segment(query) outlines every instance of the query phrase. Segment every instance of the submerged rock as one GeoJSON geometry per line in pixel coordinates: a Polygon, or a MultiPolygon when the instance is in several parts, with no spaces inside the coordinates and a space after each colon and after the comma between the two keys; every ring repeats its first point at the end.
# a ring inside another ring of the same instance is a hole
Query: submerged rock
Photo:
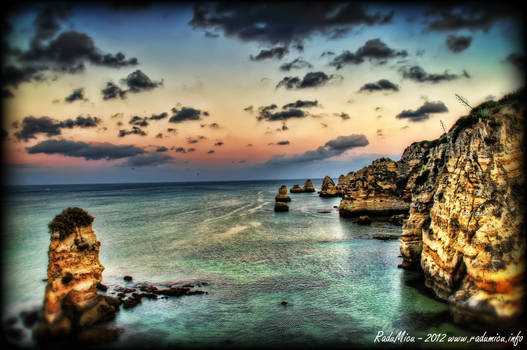
{"type": "Polygon", "coordinates": [[[398,214],[396,215],[392,215],[389,219],[388,221],[393,224],[398,226],[402,226],[407,219],[408,219],[408,215],[406,214],[398,214]]]}
{"type": "Polygon", "coordinates": [[[367,216],[360,216],[357,221],[357,224],[362,225],[370,225],[372,223],[371,219],[367,216]]]}
{"type": "Polygon", "coordinates": [[[374,239],[381,240],[397,240],[401,238],[401,235],[393,234],[376,234],[372,236],[374,239]]]}
{"type": "Polygon", "coordinates": [[[289,208],[287,204],[283,202],[275,202],[274,209],[274,211],[279,212],[284,212],[289,210],[289,208]]]}
{"type": "Polygon", "coordinates": [[[275,201],[278,202],[287,202],[291,201],[291,199],[287,192],[287,187],[286,185],[282,185],[279,189],[277,196],[275,197],[275,201]]]}
{"type": "Polygon", "coordinates": [[[326,176],[323,180],[321,188],[321,192],[320,190],[319,195],[321,197],[336,197],[338,196],[338,192],[332,179],[328,176],[326,176]]]}

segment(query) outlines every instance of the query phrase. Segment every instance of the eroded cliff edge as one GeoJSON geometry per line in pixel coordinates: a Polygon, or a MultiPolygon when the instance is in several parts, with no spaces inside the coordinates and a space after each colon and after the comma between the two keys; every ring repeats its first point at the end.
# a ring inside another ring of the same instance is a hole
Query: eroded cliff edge
{"type": "Polygon", "coordinates": [[[409,217],[403,227],[400,249],[403,259],[400,267],[421,270],[424,274],[426,286],[439,298],[448,302],[455,321],[488,323],[513,321],[523,313],[525,239],[524,218],[525,179],[523,169],[523,129],[524,95],[522,91],[506,96],[497,102],[491,101],[472,109],[469,115],[460,118],[448,132],[435,140],[414,143],[407,148],[398,163],[387,159],[376,160],[368,167],[341,177],[337,186],[343,195],[339,209],[342,216],[389,213],[395,210],[409,210],[409,217]]]}

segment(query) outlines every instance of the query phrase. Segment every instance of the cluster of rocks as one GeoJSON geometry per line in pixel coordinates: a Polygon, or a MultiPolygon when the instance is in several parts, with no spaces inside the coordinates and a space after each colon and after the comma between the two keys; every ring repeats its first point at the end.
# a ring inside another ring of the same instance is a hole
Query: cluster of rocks
{"type": "MultiPolygon", "coordinates": [[[[67,208],[50,223],[51,239],[48,254],[49,261],[43,308],[24,313],[20,315],[25,326],[32,329],[33,336],[39,344],[54,344],[70,340],[88,343],[96,343],[116,340],[123,330],[106,323],[114,318],[121,305],[126,309],[138,306],[143,298],[154,299],[209,293],[205,291],[193,288],[204,286],[209,282],[180,282],[155,285],[147,283],[132,283],[132,276],[124,276],[127,286],[114,286],[110,288],[102,283],[102,272],[104,268],[99,260],[100,244],[92,228],[93,217],[81,208],[67,208]]],[[[11,319],[9,326],[11,337],[16,339],[24,336],[24,331],[14,326],[18,321],[11,319]]]]}
{"type": "Polygon", "coordinates": [[[297,184],[296,184],[290,189],[290,193],[310,193],[315,192],[315,189],[311,180],[309,179],[307,180],[306,180],[303,187],[301,187],[297,184]]]}

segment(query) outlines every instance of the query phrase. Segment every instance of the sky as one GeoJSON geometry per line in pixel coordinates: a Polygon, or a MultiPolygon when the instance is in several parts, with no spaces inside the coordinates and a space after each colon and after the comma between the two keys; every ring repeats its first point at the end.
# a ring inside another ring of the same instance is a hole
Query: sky
{"type": "Polygon", "coordinates": [[[411,142],[437,138],[459,118],[470,111],[455,96],[460,94],[472,105],[499,98],[523,86],[524,58],[522,23],[518,9],[504,1],[483,6],[460,2],[443,4],[334,2],[192,3],[116,3],[77,4],[40,2],[12,8],[2,18],[2,153],[7,185],[137,182],[212,181],[319,178],[328,175],[334,178],[359,169],[380,156],[397,160],[411,142]]]}

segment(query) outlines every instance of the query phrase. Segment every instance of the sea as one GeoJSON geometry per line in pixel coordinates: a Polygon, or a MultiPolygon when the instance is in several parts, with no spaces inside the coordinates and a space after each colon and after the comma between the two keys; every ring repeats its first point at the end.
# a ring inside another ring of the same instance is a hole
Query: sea
{"type": "MultiPolygon", "coordinates": [[[[8,187],[3,195],[2,262],[2,322],[23,311],[41,307],[43,302],[50,236],[47,224],[65,208],[76,206],[83,208],[95,217],[93,228],[101,244],[100,259],[104,266],[103,283],[109,285],[123,285],[123,275],[132,275],[137,282],[162,283],[181,281],[206,281],[208,294],[153,300],[146,299],[134,309],[122,309],[111,324],[124,330],[118,340],[109,346],[116,349],[140,345],[194,348],[211,347],[297,347],[402,345],[393,343],[379,344],[377,335],[403,332],[416,338],[417,346],[453,345],[424,342],[430,334],[440,333],[449,336],[477,335],[483,332],[462,328],[452,323],[446,304],[437,300],[424,288],[421,274],[396,268],[401,261],[399,249],[400,239],[383,241],[372,237],[379,234],[401,235],[401,228],[386,222],[374,222],[369,226],[362,226],[338,215],[339,198],[320,198],[317,193],[290,194],[289,212],[273,212],[274,199],[280,185],[304,184],[305,179],[261,181],[17,186],[8,187]]],[[[27,329],[26,336],[19,345],[30,348],[35,346],[27,329]]],[[[313,179],[315,188],[320,189],[321,179],[313,179]]]]}

